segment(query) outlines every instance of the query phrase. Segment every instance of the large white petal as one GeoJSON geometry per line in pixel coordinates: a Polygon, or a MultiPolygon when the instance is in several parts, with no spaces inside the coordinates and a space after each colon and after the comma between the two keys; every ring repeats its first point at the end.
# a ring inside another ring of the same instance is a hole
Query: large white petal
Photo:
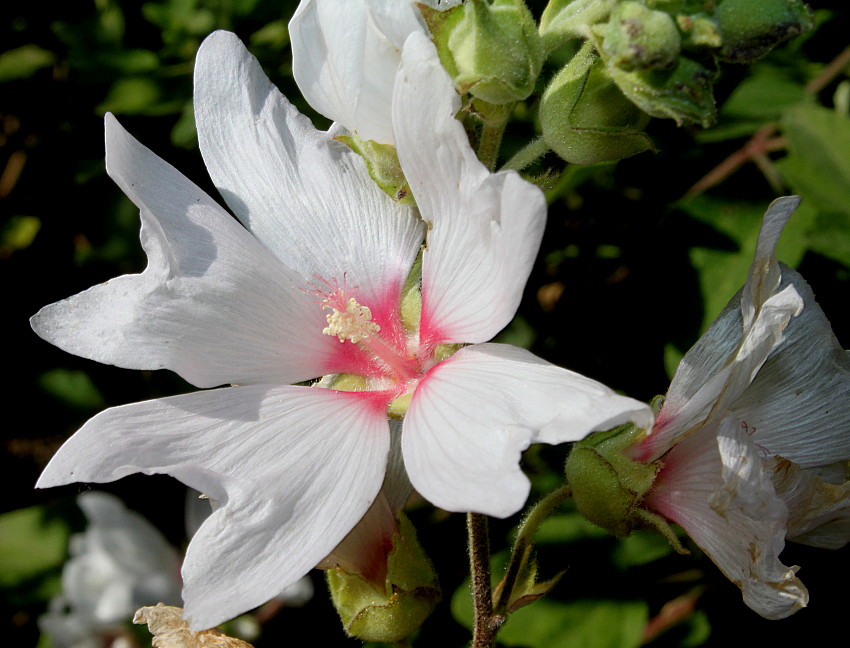
{"type": "Polygon", "coordinates": [[[201,151],[212,179],[231,209],[249,230],[290,267],[299,271],[305,279],[323,287],[316,277],[359,288],[358,300],[376,312],[385,301],[397,305],[399,292],[421,245],[423,229],[411,208],[399,205],[381,191],[368,175],[363,160],[327,133],[317,131],[273,86],[258,63],[234,34],[218,31],[207,37],[198,52],[195,71],[195,110],[201,151]]]}
{"type": "Polygon", "coordinates": [[[784,546],[786,516],[780,514],[783,504],[770,486],[763,454],[748,440],[735,420],[726,419],[705,427],[680,442],[667,454],[653,490],[644,499],[643,504],[682,526],[731,581],[740,587],[746,604],[765,618],[777,619],[787,617],[808,603],[808,592],[795,575],[797,568],[784,566],[777,558],[784,546]],[[717,439],[724,439],[722,447],[717,439]]]}
{"type": "Polygon", "coordinates": [[[293,61],[293,75],[305,98],[315,110],[342,125],[361,139],[393,144],[391,100],[402,48],[408,35],[415,31],[425,32],[424,24],[413,3],[406,0],[302,0],[289,24],[293,61]]]}
{"type": "Polygon", "coordinates": [[[600,383],[545,362],[525,350],[505,345],[483,344],[463,348],[450,358],[435,366],[418,386],[405,419],[402,443],[405,463],[414,488],[435,505],[451,511],[474,511],[503,518],[514,513],[525,503],[530,486],[519,467],[520,454],[533,442],[556,443],[579,440],[592,431],[609,429],[630,420],[645,428],[652,423],[651,411],[643,403],[618,395],[600,383]]]}
{"type": "Polygon", "coordinates": [[[850,354],[841,347],[832,331],[830,323],[817,303],[811,289],[799,273],[782,265],[782,286],[792,285],[801,296],[805,304],[802,314],[791,321],[785,331],[784,340],[767,359],[752,384],[732,406],[732,412],[756,431],[752,439],[770,451],[806,468],[810,468],[850,459],[850,354]]]}
{"type": "Polygon", "coordinates": [[[393,536],[398,533],[397,514],[404,506],[412,492],[412,488],[404,467],[401,446],[401,438],[402,426],[400,421],[390,420],[391,445],[387,463],[387,470],[381,491],[365,515],[352,530],[329,555],[316,566],[322,569],[338,566],[350,573],[358,573],[380,588],[384,588],[389,554],[392,548],[393,536]]]}
{"type": "Polygon", "coordinates": [[[168,473],[213,499],[214,511],[191,540],[183,567],[185,611],[194,629],[206,628],[233,617],[276,596],[324,558],[359,521],[378,494],[386,467],[389,437],[384,410],[356,394],[304,387],[255,385],[212,390],[109,409],[90,420],[54,456],[37,483],[40,488],[78,481],[109,482],[133,473],[168,473]]]}
{"type": "Polygon", "coordinates": [[[754,257],[746,284],[681,361],[672,382],[652,435],[641,445],[640,459],[649,460],[657,458],[684,435],[713,416],[723,416],[728,408],[750,385],[773,349],[781,344],[785,328],[792,317],[798,316],[803,308],[803,300],[792,285],[780,285],[781,271],[775,256],[775,248],[782,230],[799,202],[799,197],[784,197],[773,202],[765,214],[754,257]]]}
{"type": "Polygon", "coordinates": [[[334,351],[332,338],[321,333],[326,322],[314,298],[305,293],[299,277],[286,268],[213,200],[170,165],[132,138],[110,114],[106,118],[107,171],[141,211],[141,240],[149,261],[143,274],[122,276],[42,309],[30,321],[38,335],[68,352],[101,362],[134,369],[171,369],[196,386],[207,387],[228,383],[291,382],[309,379],[323,373],[323,358],[334,351]]]}
{"type": "Polygon", "coordinates": [[[486,342],[513,319],[540,244],[546,219],[546,202],[540,189],[525,181],[514,171],[491,174],[478,160],[459,121],[454,117],[460,106],[459,98],[441,65],[434,46],[424,34],[414,33],[406,41],[393,104],[393,117],[399,158],[423,219],[428,224],[427,249],[423,257],[422,299],[422,332],[426,339],[450,342],[486,342]]]}

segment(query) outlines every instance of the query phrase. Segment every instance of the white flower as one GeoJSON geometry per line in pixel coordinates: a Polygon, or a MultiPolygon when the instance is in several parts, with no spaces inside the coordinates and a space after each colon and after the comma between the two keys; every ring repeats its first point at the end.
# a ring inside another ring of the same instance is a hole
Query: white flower
{"type": "Polygon", "coordinates": [[[795,271],[775,261],[775,248],[781,231],[800,200],[792,196],[775,201],[766,213],[747,283],[680,363],[652,432],[631,454],[638,461],[660,461],[663,467],[642,504],[679,524],[742,591],[745,603],[767,619],[784,618],[807,604],[809,594],[795,574],[798,568],[784,566],[778,559],[786,538],[819,547],[838,548],[850,540],[850,483],[845,483],[850,450],[850,357],[839,345],[807,282],[795,271]]]}
{"type": "Polygon", "coordinates": [[[85,532],[72,537],[70,541],[70,558],[64,566],[62,576],[62,594],[51,600],[49,612],[39,618],[39,625],[59,648],[103,647],[105,637],[121,635],[137,608],[161,602],[180,605],[180,558],[157,529],[140,515],[127,509],[118,498],[103,492],[90,492],[79,496],[77,501],[89,522],[85,532]]]}
{"type": "MultiPolygon", "coordinates": [[[[293,61],[293,75],[303,95],[314,109],[364,140],[372,140],[382,144],[394,144],[394,139],[391,109],[394,85],[403,47],[408,36],[414,32],[429,34],[415,2],[408,0],[302,0],[289,24],[293,61]]],[[[434,0],[425,3],[441,9],[459,3],[434,0]]]]}
{"type": "Polygon", "coordinates": [[[112,408],[91,419],[60,449],[39,480],[40,488],[76,481],[108,482],[132,473],[168,473],[210,497],[214,510],[192,539],[183,567],[185,611],[194,628],[206,628],[271,599],[325,558],[355,526],[378,497],[386,472],[392,438],[386,412],[409,401],[400,446],[411,483],[423,496],[444,509],[507,516],[520,509],[530,488],[518,465],[520,454],[532,442],[560,443],[631,419],[645,426],[652,420],[646,407],[582,376],[554,367],[519,348],[485,343],[513,318],[542,235],[546,206],[541,192],[513,172],[490,174],[477,160],[455,115],[458,100],[425,35],[413,34],[406,45],[392,104],[398,154],[428,230],[422,265],[420,324],[400,315],[401,292],[426,228],[415,212],[392,201],[369,178],[361,158],[309,124],[268,81],[258,64],[233,34],[211,34],[198,53],[195,77],[195,106],[201,149],[211,177],[244,228],[181,174],[130,137],[110,115],[106,121],[107,171],[142,211],[142,242],[150,262],[143,274],[123,276],[42,309],[32,320],[39,335],[74,354],[124,367],[142,369],[170,368],[198,387],[233,386],[112,408]],[[322,381],[336,389],[289,385],[328,374],[344,377],[322,381]],[[444,360],[446,345],[471,343],[444,360]]]}

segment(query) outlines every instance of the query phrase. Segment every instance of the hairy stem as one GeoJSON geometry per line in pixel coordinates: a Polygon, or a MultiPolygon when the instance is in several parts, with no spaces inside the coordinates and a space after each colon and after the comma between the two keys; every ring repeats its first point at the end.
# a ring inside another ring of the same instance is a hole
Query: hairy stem
{"type": "Polygon", "coordinates": [[[475,513],[467,513],[467,520],[468,540],[474,611],[474,620],[472,648],[491,648],[495,643],[496,634],[504,621],[504,617],[494,615],[493,611],[490,566],[488,524],[486,516],[475,513]]]}

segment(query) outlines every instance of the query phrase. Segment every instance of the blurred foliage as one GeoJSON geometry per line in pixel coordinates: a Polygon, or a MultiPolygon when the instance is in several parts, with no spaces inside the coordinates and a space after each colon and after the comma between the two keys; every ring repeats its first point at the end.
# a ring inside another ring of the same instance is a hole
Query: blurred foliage
{"type": "MultiPolygon", "coordinates": [[[[113,111],[132,133],[206,190],[215,193],[198,154],[191,103],[193,57],[203,37],[214,29],[234,30],[258,57],[275,84],[323,129],[328,122],[308,109],[293,82],[286,24],[296,3],[265,0],[102,0],[28,3],[6,2],[0,65],[0,269],[7,306],[2,322],[8,357],[3,448],[0,458],[5,513],[0,519],[0,612],[8,645],[36,646],[38,618],[56,587],[69,530],[80,528],[73,497],[84,485],[37,492],[31,486],[59,443],[101,408],[190,390],[170,373],[123,371],[70,356],[37,339],[25,321],[40,307],[122,273],[140,271],[146,263],[138,242],[138,214],[104,174],[101,116],[113,111]]],[[[844,346],[850,346],[850,132],[847,25],[850,12],[843,1],[812,2],[818,27],[750,66],[724,65],[714,90],[718,103],[718,125],[706,130],[653,119],[645,129],[657,150],[618,163],[576,167],[546,156],[527,171],[544,183],[551,208],[546,236],[521,309],[501,338],[644,400],[664,391],[677,360],[743,283],[763,210],[779,194],[798,191],[805,200],[781,239],[779,256],[806,276],[844,346]]],[[[741,645],[745,638],[781,644],[810,640],[814,628],[839,628],[846,600],[841,576],[850,568],[848,551],[830,552],[788,545],[783,562],[805,566],[801,574],[813,597],[809,608],[782,622],[765,622],[741,604],[739,593],[697,549],[691,557],[672,554],[658,538],[641,533],[625,540],[612,539],[568,510],[543,525],[536,544],[542,578],[568,571],[549,596],[515,613],[502,632],[501,645],[571,647],[741,645]]],[[[413,644],[461,646],[469,641],[464,520],[415,503],[410,515],[437,570],[446,596],[413,644]]],[[[185,542],[181,486],[164,477],[132,477],[107,486],[156,523],[177,547],[185,542]]],[[[310,634],[313,645],[347,645],[328,600],[320,593],[306,609],[264,616],[257,647],[280,645],[293,632],[310,634]]],[[[532,447],[523,460],[537,497],[559,485],[566,448],[532,447]]],[[[501,157],[504,162],[538,132],[534,99],[517,104],[501,157]]],[[[491,543],[503,562],[515,519],[493,522],[491,543]]],[[[549,60],[547,77],[573,54],[568,47],[549,60]]],[[[539,18],[543,3],[528,3],[539,18]]]]}

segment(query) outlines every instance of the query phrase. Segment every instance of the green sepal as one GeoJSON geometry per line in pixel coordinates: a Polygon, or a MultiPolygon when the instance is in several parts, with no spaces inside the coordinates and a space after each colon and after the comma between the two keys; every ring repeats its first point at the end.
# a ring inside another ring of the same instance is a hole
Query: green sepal
{"type": "Polygon", "coordinates": [[[416,204],[400,165],[395,146],[379,143],[372,140],[363,140],[355,135],[336,136],[335,139],[345,144],[364,159],[370,176],[381,189],[396,201],[402,204],[416,204]]]}
{"type": "Polygon", "coordinates": [[[654,148],[651,140],[642,130],[648,120],[647,116],[626,97],[613,81],[590,43],[586,43],[567,65],[555,76],[541,98],[539,116],[544,139],[549,147],[568,163],[589,164],[619,160],[654,148]]]}
{"type": "Polygon", "coordinates": [[[680,55],[675,66],[668,70],[638,70],[629,72],[608,64],[608,73],[626,97],[646,113],[654,117],[674,119],[678,125],[685,123],[696,123],[708,128],[716,119],[716,110],[712,87],[716,74],[689,58],[680,55]]]}
{"type": "Polygon", "coordinates": [[[414,527],[403,513],[398,513],[398,533],[393,538],[393,547],[388,557],[388,570],[384,589],[378,589],[359,574],[348,573],[339,568],[328,570],[326,574],[333,603],[339,614],[347,634],[365,641],[388,642],[398,642],[410,636],[432,612],[441,596],[433,566],[418,541],[414,527]]]}
{"type": "Polygon", "coordinates": [[[506,573],[504,577],[493,590],[493,609],[498,614],[509,614],[532,603],[543,596],[549,593],[558,582],[565,572],[561,572],[546,581],[537,581],[537,562],[531,543],[525,543],[522,548],[515,573],[506,573]],[[510,589],[506,592],[505,585],[510,581],[510,589]]]}
{"type": "Polygon", "coordinates": [[[508,104],[527,98],[533,91],[544,60],[543,47],[534,18],[522,0],[473,0],[442,12],[422,6],[419,7],[432,35],[442,64],[452,78],[456,90],[462,94],[468,93],[475,97],[492,104],[508,104]]]}

